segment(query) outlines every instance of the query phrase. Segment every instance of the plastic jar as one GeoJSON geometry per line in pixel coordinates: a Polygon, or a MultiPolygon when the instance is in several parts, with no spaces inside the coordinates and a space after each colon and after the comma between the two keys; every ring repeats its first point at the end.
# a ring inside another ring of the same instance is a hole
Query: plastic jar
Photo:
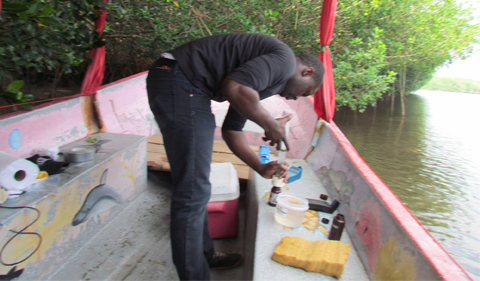
{"type": "Polygon", "coordinates": [[[280,194],[277,198],[277,203],[276,210],[274,218],[280,224],[287,227],[301,227],[305,212],[309,209],[308,201],[305,199],[293,196],[292,195],[280,194]]]}

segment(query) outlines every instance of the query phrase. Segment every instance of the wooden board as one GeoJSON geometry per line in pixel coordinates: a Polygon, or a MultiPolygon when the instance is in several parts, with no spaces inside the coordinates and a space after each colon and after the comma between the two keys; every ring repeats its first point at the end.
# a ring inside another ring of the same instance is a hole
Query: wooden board
{"type": "MultiPolygon", "coordinates": [[[[147,163],[149,170],[170,171],[170,165],[169,165],[164,146],[162,135],[159,133],[148,138],[147,149],[147,163]]],[[[214,144],[212,158],[212,163],[216,163],[231,162],[234,166],[237,172],[239,179],[247,181],[250,168],[241,160],[231,152],[231,151],[223,140],[214,140],[214,144]]],[[[251,149],[257,153],[258,153],[259,146],[250,146],[251,149]]]]}

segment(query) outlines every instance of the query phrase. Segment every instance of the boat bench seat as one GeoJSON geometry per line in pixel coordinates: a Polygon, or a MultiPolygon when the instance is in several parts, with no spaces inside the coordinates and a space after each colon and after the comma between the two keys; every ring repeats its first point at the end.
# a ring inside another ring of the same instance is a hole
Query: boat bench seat
{"type": "Polygon", "coordinates": [[[66,151],[83,146],[94,146],[96,152],[93,160],[69,165],[62,173],[50,176],[46,179],[30,187],[29,191],[17,198],[10,198],[2,205],[13,209],[1,209],[0,220],[3,226],[0,233],[1,256],[0,275],[17,277],[21,280],[49,279],[86,244],[90,241],[124,209],[133,200],[146,189],[147,183],[146,156],[146,138],[141,136],[102,133],[91,136],[102,142],[93,144],[81,139],[61,147],[61,151],[66,151]]]}
{"type": "MultiPolygon", "coordinates": [[[[170,171],[170,166],[165,151],[162,133],[158,133],[149,137],[147,147],[147,164],[150,170],[166,171],[170,171]]],[[[212,159],[212,163],[222,163],[229,162],[233,164],[238,176],[241,181],[245,181],[248,179],[249,169],[250,169],[244,162],[234,155],[223,140],[214,140],[212,159]]],[[[258,153],[259,146],[251,145],[249,146],[255,153],[258,153]]]]}

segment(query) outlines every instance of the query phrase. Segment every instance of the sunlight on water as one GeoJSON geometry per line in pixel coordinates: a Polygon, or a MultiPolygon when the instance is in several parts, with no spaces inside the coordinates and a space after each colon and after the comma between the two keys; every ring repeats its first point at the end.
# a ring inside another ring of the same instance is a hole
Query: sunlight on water
{"type": "Polygon", "coordinates": [[[419,91],[407,98],[406,117],[401,117],[398,101],[393,115],[390,111],[390,103],[380,103],[376,111],[372,110],[356,116],[351,112],[342,109],[336,113],[334,120],[364,159],[380,177],[442,244],[473,278],[480,281],[480,124],[480,95],[431,91],[419,91]]]}

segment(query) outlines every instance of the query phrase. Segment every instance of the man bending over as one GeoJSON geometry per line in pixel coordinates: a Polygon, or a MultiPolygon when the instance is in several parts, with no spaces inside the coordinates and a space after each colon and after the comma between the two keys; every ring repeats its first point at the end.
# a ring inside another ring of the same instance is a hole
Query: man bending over
{"type": "Polygon", "coordinates": [[[296,57],[293,52],[286,44],[271,36],[259,34],[234,33],[211,36],[196,40],[163,54],[153,65],[147,77],[147,89],[150,106],[163,136],[166,152],[171,168],[173,187],[171,207],[171,243],[174,263],[181,280],[210,280],[210,269],[229,268],[238,265],[242,259],[240,255],[215,252],[209,232],[207,217],[207,204],[210,198],[211,190],[209,179],[215,127],[215,120],[210,108],[211,100],[219,102],[229,101],[230,105],[222,127],[222,136],[232,152],[263,177],[270,178],[279,169],[285,172],[286,168],[274,161],[263,165],[258,156],[249,147],[242,130],[247,118],[265,129],[265,139],[278,148],[283,141],[289,147],[285,134],[285,123],[291,118],[275,119],[260,105],[260,100],[278,94],[287,99],[293,99],[314,94],[322,84],[324,71],[322,63],[313,55],[301,55],[296,57]]]}

